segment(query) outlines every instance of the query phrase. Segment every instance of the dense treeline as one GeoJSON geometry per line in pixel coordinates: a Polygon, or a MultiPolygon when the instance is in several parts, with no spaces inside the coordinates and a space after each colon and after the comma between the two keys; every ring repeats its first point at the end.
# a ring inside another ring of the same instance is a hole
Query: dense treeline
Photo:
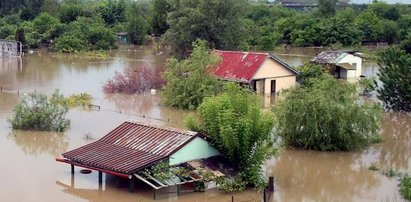
{"type": "Polygon", "coordinates": [[[185,57],[192,48],[192,42],[198,39],[206,40],[211,48],[238,50],[271,50],[281,44],[296,46],[354,46],[370,42],[377,42],[398,43],[407,50],[411,50],[411,9],[404,5],[389,5],[381,2],[377,2],[361,7],[355,7],[348,4],[337,6],[337,0],[324,0],[318,1],[319,7],[308,11],[297,11],[266,3],[262,1],[234,0],[141,0],[137,1],[127,0],[103,0],[99,1],[91,0],[3,0],[0,4],[0,38],[23,40],[31,48],[48,46],[58,51],[71,52],[85,50],[111,49],[116,47],[116,32],[128,32],[130,42],[137,44],[143,44],[149,40],[149,35],[160,36],[164,35],[164,41],[170,45],[172,52],[185,57]]]}

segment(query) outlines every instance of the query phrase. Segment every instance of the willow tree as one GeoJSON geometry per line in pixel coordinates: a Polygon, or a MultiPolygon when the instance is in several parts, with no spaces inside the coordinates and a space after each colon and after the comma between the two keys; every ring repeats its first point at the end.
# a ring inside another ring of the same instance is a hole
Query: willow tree
{"type": "Polygon", "coordinates": [[[185,109],[196,109],[203,101],[205,97],[213,96],[220,92],[221,85],[219,80],[213,75],[209,73],[209,68],[217,63],[219,60],[218,56],[211,55],[206,46],[206,42],[199,40],[193,43],[194,49],[190,56],[186,59],[180,61],[175,58],[171,59],[163,75],[166,83],[162,90],[164,102],[167,105],[185,109]]]}
{"type": "Polygon", "coordinates": [[[220,152],[224,156],[234,165],[238,167],[245,182],[258,187],[265,185],[262,176],[261,166],[266,159],[271,157],[276,151],[272,139],[273,117],[271,112],[262,110],[260,104],[259,98],[249,90],[232,83],[227,83],[224,87],[224,93],[214,97],[206,98],[197,111],[197,116],[188,119],[187,124],[190,129],[204,133],[210,138],[211,142],[220,152]]]}
{"type": "Polygon", "coordinates": [[[382,118],[382,108],[378,104],[363,102],[358,95],[355,85],[332,78],[331,76],[323,75],[322,78],[315,78],[310,80],[310,84],[300,88],[296,88],[286,92],[284,98],[277,102],[274,107],[274,111],[276,115],[276,131],[281,137],[285,144],[294,147],[308,149],[327,151],[344,151],[361,148],[379,139],[378,131],[380,127],[380,122],[382,118]]]}

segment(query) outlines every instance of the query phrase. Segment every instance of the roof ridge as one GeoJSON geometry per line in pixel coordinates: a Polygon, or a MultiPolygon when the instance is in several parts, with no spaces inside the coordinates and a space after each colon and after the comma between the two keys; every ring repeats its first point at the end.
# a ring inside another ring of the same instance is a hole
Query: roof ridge
{"type": "Polygon", "coordinates": [[[160,126],[155,124],[144,122],[133,120],[128,120],[124,121],[132,124],[135,124],[147,127],[163,130],[171,132],[176,132],[181,134],[190,136],[194,136],[198,134],[198,132],[188,130],[173,128],[165,126],[160,126]]]}
{"type": "Polygon", "coordinates": [[[219,50],[216,49],[212,51],[215,52],[220,52],[231,53],[235,53],[250,54],[254,54],[263,55],[267,55],[267,56],[271,53],[267,52],[258,52],[242,51],[233,51],[223,50],[219,50]]]}

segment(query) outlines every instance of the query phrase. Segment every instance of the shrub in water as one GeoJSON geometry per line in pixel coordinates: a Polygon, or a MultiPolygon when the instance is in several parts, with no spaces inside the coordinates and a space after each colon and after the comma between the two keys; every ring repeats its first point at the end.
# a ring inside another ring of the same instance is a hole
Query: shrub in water
{"type": "Polygon", "coordinates": [[[143,65],[136,68],[127,67],[122,73],[116,72],[114,78],[106,81],[103,87],[104,92],[109,93],[138,93],[146,91],[152,89],[157,89],[161,88],[164,84],[164,80],[161,78],[160,73],[161,71],[157,69],[151,68],[145,65],[143,65]]]}
{"type": "Polygon", "coordinates": [[[23,98],[17,105],[14,110],[14,116],[8,120],[11,125],[13,129],[31,130],[52,131],[63,131],[70,125],[70,121],[66,117],[68,110],[67,106],[65,106],[58,104],[64,97],[56,90],[49,99],[47,96],[37,92],[33,92],[26,95],[23,98]]]}

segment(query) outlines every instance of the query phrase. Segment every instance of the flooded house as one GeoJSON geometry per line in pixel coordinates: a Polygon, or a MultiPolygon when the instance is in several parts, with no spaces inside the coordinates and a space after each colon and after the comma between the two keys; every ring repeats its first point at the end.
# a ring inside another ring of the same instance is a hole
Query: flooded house
{"type": "Polygon", "coordinates": [[[363,60],[359,52],[355,51],[344,51],[338,50],[340,51],[324,51],[319,54],[311,60],[311,62],[325,65],[330,68],[330,73],[336,78],[348,79],[359,78],[362,74],[362,64],[363,60]]]}
{"type": "Polygon", "coordinates": [[[277,57],[270,53],[256,52],[248,52],[228,51],[214,50],[213,53],[219,56],[221,60],[217,65],[213,71],[216,76],[221,80],[232,81],[239,83],[243,86],[248,86],[257,93],[269,95],[276,93],[296,85],[296,79],[299,74],[299,72],[277,57]]]}
{"type": "Polygon", "coordinates": [[[156,190],[172,187],[177,187],[177,194],[181,185],[197,182],[201,180],[201,175],[194,174],[195,166],[189,167],[193,172],[186,176],[175,174],[164,179],[155,176],[156,175],[147,171],[148,168],[165,162],[170,168],[174,166],[190,166],[203,159],[208,159],[219,156],[219,152],[206,140],[206,137],[196,132],[156,126],[144,123],[139,123],[126,121],[103,137],[96,141],[73,150],[63,153],[61,157],[56,158],[56,161],[66,163],[71,165],[71,172],[73,176],[75,172],[74,167],[76,166],[99,172],[98,178],[100,185],[102,182],[102,173],[117,177],[117,180],[124,178],[129,180],[129,190],[133,193],[136,181],[144,183],[153,189],[155,198],[156,190]]]}

